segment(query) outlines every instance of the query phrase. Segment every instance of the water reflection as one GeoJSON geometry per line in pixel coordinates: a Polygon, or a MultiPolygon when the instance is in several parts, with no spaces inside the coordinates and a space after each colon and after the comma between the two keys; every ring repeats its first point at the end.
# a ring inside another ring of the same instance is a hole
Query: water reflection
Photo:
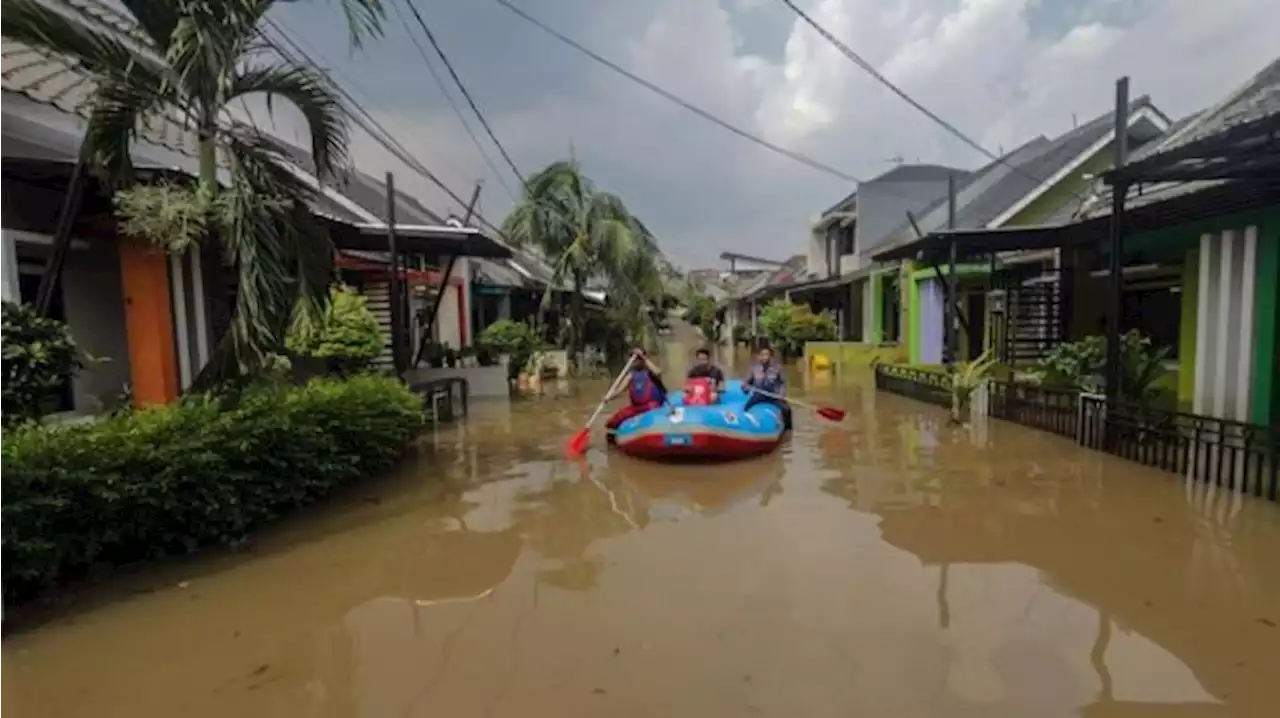
{"type": "Polygon", "coordinates": [[[849,409],[838,426],[798,412],[795,434],[778,454],[727,466],[660,466],[593,448],[582,464],[563,461],[560,448],[604,386],[578,386],[575,396],[476,407],[467,425],[445,428],[423,439],[422,454],[398,475],[369,485],[265,536],[253,554],[203,558],[149,574],[146,594],[120,582],[97,608],[4,641],[4,708],[16,716],[322,716],[326,717],[687,715],[706,716],[1262,716],[1274,710],[1273,668],[1280,663],[1280,561],[1280,510],[1083,450],[1057,438],[995,421],[976,430],[946,425],[944,411],[873,392],[867,378],[851,374],[811,380],[808,397],[849,409]]]}

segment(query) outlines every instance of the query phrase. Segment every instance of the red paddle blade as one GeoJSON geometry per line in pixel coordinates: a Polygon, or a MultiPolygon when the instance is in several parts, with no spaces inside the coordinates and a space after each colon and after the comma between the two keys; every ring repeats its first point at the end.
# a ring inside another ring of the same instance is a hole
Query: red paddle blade
{"type": "Polygon", "coordinates": [[[574,458],[581,456],[585,451],[588,445],[590,436],[588,429],[585,428],[580,430],[566,443],[565,450],[567,456],[574,458]]]}
{"type": "Polygon", "coordinates": [[[831,407],[820,407],[817,412],[824,418],[834,422],[841,422],[845,417],[847,413],[843,410],[831,407]]]}

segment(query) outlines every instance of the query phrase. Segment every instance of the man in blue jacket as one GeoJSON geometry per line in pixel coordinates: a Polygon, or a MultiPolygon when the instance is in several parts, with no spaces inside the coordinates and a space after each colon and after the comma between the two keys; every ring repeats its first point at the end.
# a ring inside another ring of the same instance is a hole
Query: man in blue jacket
{"type": "MultiPolygon", "coordinates": [[[[753,387],[780,396],[785,396],[785,379],[783,367],[778,363],[773,362],[773,352],[767,345],[759,349],[756,362],[751,366],[748,376],[743,382],[748,391],[753,387]]],[[[758,404],[765,403],[772,403],[780,409],[786,430],[792,429],[792,419],[790,406],[786,401],[752,391],[743,409],[745,411],[758,404]]]]}

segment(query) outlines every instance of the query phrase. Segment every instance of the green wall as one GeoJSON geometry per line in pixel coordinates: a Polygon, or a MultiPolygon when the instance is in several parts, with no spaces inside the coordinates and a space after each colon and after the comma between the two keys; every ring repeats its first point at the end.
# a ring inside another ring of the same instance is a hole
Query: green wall
{"type": "Polygon", "coordinates": [[[1277,379],[1277,357],[1280,352],[1278,321],[1280,314],[1280,217],[1273,216],[1258,225],[1256,290],[1254,318],[1255,322],[1253,372],[1251,387],[1251,418],[1254,423],[1269,424],[1280,420],[1280,383],[1277,379]]]}
{"type": "Polygon", "coordinates": [[[1108,143],[1105,147],[1088,159],[1068,176],[1050,188],[1016,214],[1001,226],[1023,226],[1040,224],[1059,210],[1063,206],[1091,188],[1091,182],[1082,176],[1086,174],[1098,174],[1113,166],[1113,143],[1108,143]]]}

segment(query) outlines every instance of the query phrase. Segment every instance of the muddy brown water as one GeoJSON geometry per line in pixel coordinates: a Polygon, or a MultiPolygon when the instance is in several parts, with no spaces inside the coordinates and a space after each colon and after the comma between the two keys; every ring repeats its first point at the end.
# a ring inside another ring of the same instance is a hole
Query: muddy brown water
{"type": "MultiPolygon", "coordinates": [[[[1076,447],[1066,440],[999,421],[951,428],[939,409],[873,391],[868,373],[793,379],[793,393],[850,411],[840,426],[797,411],[795,433],[775,455],[720,467],[643,464],[595,446],[580,465],[562,459],[562,444],[589,411],[607,380],[508,407],[478,404],[465,424],[436,430],[396,475],[374,481],[263,534],[249,552],[198,557],[111,582],[58,618],[5,639],[3,646],[3,709],[7,718],[401,717],[740,716],[1275,716],[1280,699],[1280,506],[1185,484],[1179,478],[1076,447]]],[[[670,364],[684,360],[679,347],[665,355],[670,364]]]]}

